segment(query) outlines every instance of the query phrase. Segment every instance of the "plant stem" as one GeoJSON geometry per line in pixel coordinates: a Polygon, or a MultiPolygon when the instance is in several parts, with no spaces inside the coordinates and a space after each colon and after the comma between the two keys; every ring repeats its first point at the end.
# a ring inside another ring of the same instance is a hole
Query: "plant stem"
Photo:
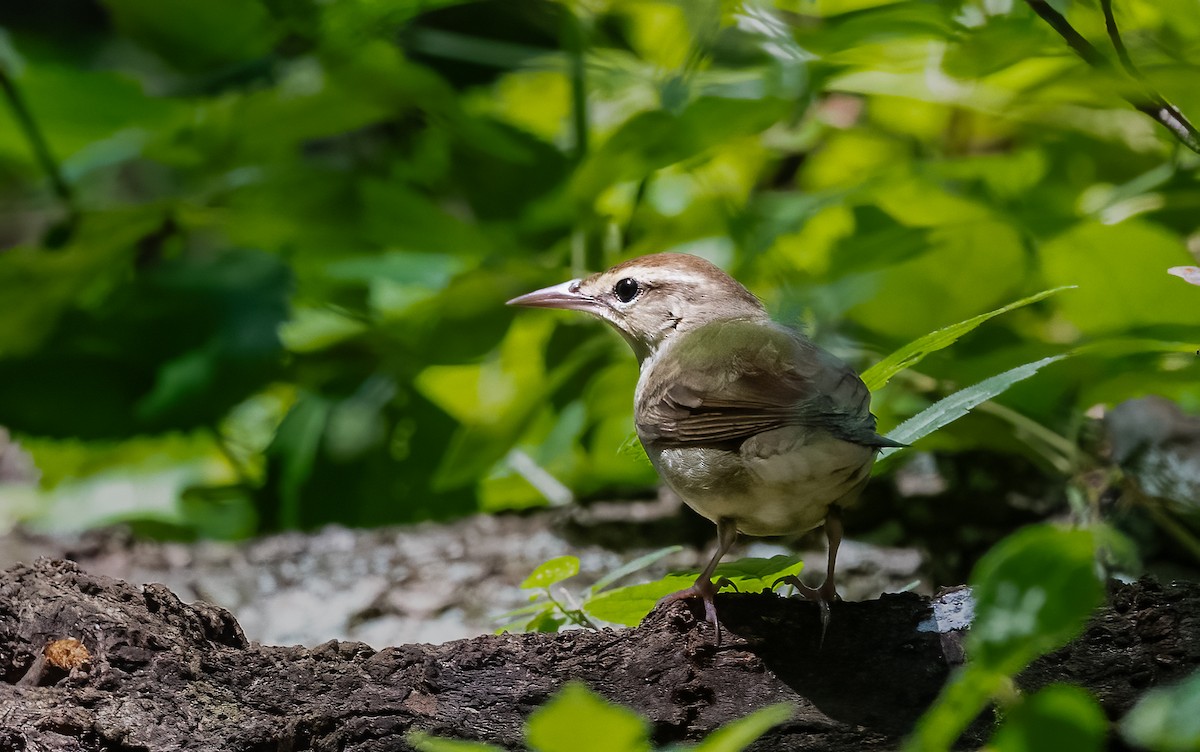
{"type": "MultiPolygon", "coordinates": [[[[1111,0],[1101,0],[1110,38],[1127,73],[1143,87],[1143,96],[1135,97],[1124,94],[1119,95],[1127,102],[1168,129],[1187,148],[1200,154],[1200,133],[1178,108],[1166,101],[1149,83],[1133,64],[1121,40],[1111,8],[1111,0]]],[[[1089,65],[1100,70],[1112,69],[1111,62],[1094,46],[1069,24],[1066,18],[1044,0],[1026,0],[1027,4],[1063,38],[1075,53],[1089,65]]]]}
{"type": "Polygon", "coordinates": [[[44,136],[14,81],[8,71],[0,64],[0,85],[10,108],[38,163],[49,179],[54,192],[65,206],[69,215],[73,218],[77,213],[73,192],[63,175],[58,163],[54,157],[44,136]]]}

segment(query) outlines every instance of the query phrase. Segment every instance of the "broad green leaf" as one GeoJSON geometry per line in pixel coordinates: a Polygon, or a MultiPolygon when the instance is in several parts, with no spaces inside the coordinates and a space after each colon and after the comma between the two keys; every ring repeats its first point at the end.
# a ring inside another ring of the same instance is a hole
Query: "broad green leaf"
{"type": "Polygon", "coordinates": [[[894,375],[918,363],[928,355],[947,347],[988,320],[1006,312],[1034,303],[1062,290],[1070,289],[1074,286],[1064,286],[1039,292],[994,310],[932,332],[898,349],[862,373],[863,380],[872,392],[884,387],[894,375]]]}
{"type": "Polygon", "coordinates": [[[1036,657],[1062,645],[1078,633],[1103,596],[1103,588],[1095,563],[1095,539],[1089,530],[1064,530],[1046,524],[1024,529],[1000,542],[979,561],[970,579],[976,606],[975,619],[967,636],[968,664],[950,680],[933,706],[924,714],[904,749],[908,752],[939,752],[950,749],[964,729],[978,716],[989,700],[1014,675],[1036,657]]]}
{"type": "Polygon", "coordinates": [[[794,713],[794,707],[786,703],[780,703],[760,709],[743,718],[724,725],[713,732],[697,745],[691,748],[691,752],[739,752],[747,747],[773,727],[788,720],[794,713]]]}
{"type": "Polygon", "coordinates": [[[976,603],[976,617],[967,638],[967,653],[976,665],[1007,675],[1015,674],[1036,657],[1062,645],[1078,633],[1093,610],[1103,599],[1103,587],[1095,565],[1095,538],[1089,530],[1062,530],[1047,524],[1023,529],[994,546],[977,564],[970,580],[976,603]]]}
{"type": "Polygon", "coordinates": [[[696,576],[678,575],[669,575],[657,581],[619,588],[603,592],[589,599],[584,605],[584,610],[591,616],[600,620],[626,626],[636,626],[654,607],[665,596],[691,586],[696,576]]]}
{"type": "Polygon", "coordinates": [[[665,547],[636,558],[601,577],[589,590],[593,593],[597,593],[624,577],[647,567],[665,557],[681,551],[683,546],[675,545],[665,547]]]}
{"type": "Polygon", "coordinates": [[[1146,693],[1121,722],[1121,733],[1124,738],[1136,746],[1157,752],[1195,752],[1200,746],[1200,672],[1195,672],[1183,681],[1172,686],[1156,687],[1146,693]]]}
{"type": "Polygon", "coordinates": [[[1005,713],[1004,723],[994,735],[987,749],[997,752],[1061,752],[1066,749],[1075,752],[1098,752],[1105,747],[1108,722],[1103,711],[1090,693],[1079,687],[1062,684],[1053,684],[1020,701],[1018,705],[1005,713]]]}
{"type": "Polygon", "coordinates": [[[1058,306],[1072,324],[1084,334],[1122,334],[1140,327],[1176,325],[1194,326],[1200,318],[1200,305],[1194,290],[1163,273],[1165,269],[1192,261],[1183,239],[1160,226],[1137,220],[1130,220],[1117,225],[1081,224],[1047,242],[1039,254],[1045,278],[1052,283],[1078,285],[1079,291],[1062,298],[1058,306]],[[1136,262],[1129,257],[1129,249],[1137,249],[1136,262]]]}
{"type": "Polygon", "coordinates": [[[1010,222],[994,219],[986,205],[966,200],[930,181],[908,181],[895,185],[885,183],[876,188],[882,208],[901,226],[923,228],[925,250],[916,257],[868,270],[867,277],[875,281],[873,292],[848,310],[848,316],[872,330],[903,341],[916,339],[951,321],[965,320],[983,310],[988,310],[1011,300],[1013,290],[1021,289],[1028,276],[1029,258],[1021,232],[1010,222]]]}
{"type": "Polygon", "coordinates": [[[747,557],[719,565],[714,575],[714,581],[721,578],[727,578],[739,592],[760,592],[772,589],[776,580],[785,576],[798,576],[804,566],[802,557],[795,555],[781,555],[768,558],[747,557]]]}
{"type": "Polygon", "coordinates": [[[422,731],[415,731],[409,733],[406,737],[407,742],[420,752],[505,752],[504,748],[486,743],[434,737],[422,731]]]}
{"type": "Polygon", "coordinates": [[[528,745],[537,752],[648,752],[651,748],[648,736],[650,727],[638,714],[624,707],[610,703],[578,682],[570,682],[546,703],[531,714],[527,722],[526,735],[528,745]]]}
{"type": "MultiPolygon", "coordinates": [[[[952,394],[905,421],[888,434],[888,438],[901,443],[910,444],[965,415],[974,407],[1001,394],[1014,384],[1030,377],[1047,365],[1063,359],[1067,355],[1056,355],[1016,367],[952,394]]],[[[880,453],[880,458],[886,457],[900,448],[885,448],[880,453]]]]}
{"type": "Polygon", "coordinates": [[[580,563],[577,557],[569,555],[565,555],[548,560],[537,567],[520,585],[521,589],[545,588],[578,574],[580,567],[580,563]]]}
{"type": "MultiPolygon", "coordinates": [[[[614,589],[598,594],[587,601],[583,607],[589,614],[601,620],[634,627],[646,616],[663,597],[691,586],[699,572],[671,573],[658,581],[614,589]]],[[[801,558],[793,555],[778,555],[768,559],[751,557],[720,565],[716,569],[713,579],[727,578],[733,588],[741,592],[759,592],[771,589],[778,578],[788,575],[798,575],[804,566],[801,558]]]]}

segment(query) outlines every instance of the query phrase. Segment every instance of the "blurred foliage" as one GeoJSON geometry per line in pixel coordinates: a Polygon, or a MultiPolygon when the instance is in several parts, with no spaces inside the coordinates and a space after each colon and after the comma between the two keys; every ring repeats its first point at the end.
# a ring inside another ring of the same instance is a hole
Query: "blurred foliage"
{"type": "Polygon", "coordinates": [[[1000,542],[980,560],[970,580],[976,611],[965,644],[969,661],[952,675],[935,704],[924,714],[904,749],[931,752],[951,749],[964,729],[995,699],[1007,700],[1006,718],[997,731],[991,748],[1014,752],[1061,749],[1098,750],[1103,747],[1108,721],[1086,689],[1054,684],[1028,697],[1012,698],[1011,679],[1037,657],[1063,645],[1079,633],[1104,594],[1095,561],[1096,535],[1088,530],[1064,530],[1044,525],[1029,527],[1000,542]]]}
{"type": "MultiPolygon", "coordinates": [[[[1014,458],[1057,479],[1080,477],[1091,462],[1079,447],[1086,409],[1153,392],[1200,409],[1197,290],[1166,270],[1196,264],[1200,160],[1117,95],[1131,90],[1124,73],[1085,66],[1026,4],[1009,0],[816,0],[764,2],[353,0],[45,0],[0,8],[0,302],[0,418],[42,469],[39,492],[0,486],[0,524],[30,518],[62,528],[131,520],[153,534],[228,536],[329,522],[381,524],[643,491],[656,482],[651,467],[627,445],[636,365],[618,339],[590,321],[504,309],[506,298],[638,254],[669,250],[704,254],[747,282],[777,316],[861,367],[933,331],[1051,287],[1078,286],[978,325],[878,391],[874,405],[885,431],[959,388],[1071,350],[1075,355],[1010,388],[987,414],[976,412],[919,442],[918,449],[1014,458]]],[[[1200,17],[1192,0],[1119,0],[1116,11],[1131,53],[1149,81],[1186,113],[1199,114],[1200,17]]],[[[1100,10],[1088,2],[1055,3],[1096,47],[1110,50],[1100,10]]]]}
{"type": "Polygon", "coordinates": [[[1185,680],[1173,686],[1154,688],[1147,692],[1121,722],[1122,733],[1127,740],[1138,747],[1157,752],[1186,752],[1200,749],[1200,714],[1196,713],[1200,705],[1200,672],[1195,672],[1185,680]]]}
{"type": "MultiPolygon", "coordinates": [[[[607,701],[580,682],[570,682],[528,717],[525,732],[527,748],[536,752],[652,752],[651,727],[646,720],[630,709],[607,701]]],[[[696,744],[674,744],[661,749],[671,752],[741,752],[771,728],[788,720],[794,712],[788,704],[777,704],[762,708],[741,719],[725,724],[696,744]]],[[[421,752],[500,752],[503,748],[491,744],[438,738],[420,732],[409,735],[408,742],[421,752]]]]}

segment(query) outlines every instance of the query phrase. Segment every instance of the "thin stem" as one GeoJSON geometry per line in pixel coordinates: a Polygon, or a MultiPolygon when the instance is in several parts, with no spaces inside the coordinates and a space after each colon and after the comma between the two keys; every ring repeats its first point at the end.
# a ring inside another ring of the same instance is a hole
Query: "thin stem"
{"type": "Polygon", "coordinates": [[[32,114],[8,71],[0,64],[0,85],[10,108],[38,163],[49,179],[54,192],[62,202],[71,216],[77,214],[73,192],[63,176],[61,170],[32,114]]]}
{"type": "Polygon", "coordinates": [[[563,42],[568,55],[572,105],[571,110],[574,142],[573,161],[581,162],[588,152],[588,110],[586,81],[585,38],[582,20],[571,9],[566,9],[563,30],[563,42]]]}
{"type": "MultiPolygon", "coordinates": [[[[1101,0],[1110,39],[1127,73],[1141,84],[1143,91],[1142,97],[1137,98],[1124,94],[1119,95],[1135,108],[1164,126],[1187,148],[1200,154],[1200,133],[1180,111],[1153,88],[1132,62],[1120,36],[1111,7],[1111,0],[1101,0]]],[[[1073,28],[1067,20],[1044,0],[1025,0],[1031,9],[1052,27],[1083,60],[1093,67],[1102,70],[1112,69],[1111,63],[1104,55],[1073,28]]]]}
{"type": "Polygon", "coordinates": [[[1105,19],[1106,29],[1114,49],[1123,67],[1129,75],[1139,80],[1145,79],[1133,63],[1123,42],[1113,13],[1111,0],[1101,0],[1101,6],[1105,19]]]}

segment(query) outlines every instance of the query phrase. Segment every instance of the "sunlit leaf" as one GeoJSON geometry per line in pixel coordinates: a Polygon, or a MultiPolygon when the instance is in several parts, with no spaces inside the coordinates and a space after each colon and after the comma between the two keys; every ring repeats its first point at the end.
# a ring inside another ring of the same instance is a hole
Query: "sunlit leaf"
{"type": "Polygon", "coordinates": [[[578,574],[580,567],[579,558],[571,555],[564,555],[549,560],[539,565],[519,586],[524,589],[535,588],[544,588],[578,574]]]}
{"type": "Polygon", "coordinates": [[[1034,303],[1062,290],[1072,289],[1070,285],[1043,291],[1026,297],[1002,307],[935,331],[916,340],[895,351],[862,373],[861,377],[868,388],[874,391],[884,386],[896,374],[919,363],[927,355],[947,347],[988,320],[1006,312],[1034,303]]]}
{"type": "MultiPolygon", "coordinates": [[[[686,573],[673,573],[657,581],[618,588],[602,592],[587,600],[583,607],[589,614],[601,620],[634,627],[652,610],[663,597],[691,586],[700,572],[686,573]]],[[[780,577],[798,575],[803,567],[803,560],[797,555],[778,555],[767,559],[750,557],[719,565],[713,576],[714,581],[723,578],[728,580],[731,588],[743,592],[760,592],[771,589],[780,577]]]]}

